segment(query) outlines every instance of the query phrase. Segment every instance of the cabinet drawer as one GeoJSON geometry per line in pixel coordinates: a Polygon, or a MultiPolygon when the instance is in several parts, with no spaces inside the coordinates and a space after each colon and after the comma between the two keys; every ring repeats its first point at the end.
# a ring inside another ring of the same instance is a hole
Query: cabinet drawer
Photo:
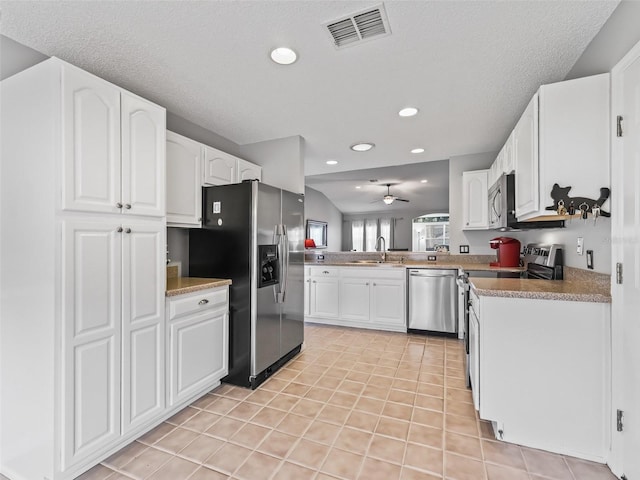
{"type": "Polygon", "coordinates": [[[339,274],[339,268],[334,266],[325,266],[319,267],[310,267],[310,276],[331,277],[337,277],[339,274]]]}
{"type": "Polygon", "coordinates": [[[205,290],[188,294],[169,300],[168,311],[170,320],[180,316],[218,307],[225,305],[228,301],[228,287],[223,287],[215,289],[205,290]]]}

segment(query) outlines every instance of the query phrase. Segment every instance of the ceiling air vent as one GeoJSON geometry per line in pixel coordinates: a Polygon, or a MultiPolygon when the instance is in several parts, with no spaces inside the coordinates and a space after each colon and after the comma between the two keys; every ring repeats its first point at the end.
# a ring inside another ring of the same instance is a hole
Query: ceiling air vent
{"type": "Polygon", "coordinates": [[[388,35],[391,33],[383,3],[377,6],[351,15],[345,18],[325,24],[332,38],[336,48],[340,48],[362,42],[366,40],[377,38],[388,35]]]}

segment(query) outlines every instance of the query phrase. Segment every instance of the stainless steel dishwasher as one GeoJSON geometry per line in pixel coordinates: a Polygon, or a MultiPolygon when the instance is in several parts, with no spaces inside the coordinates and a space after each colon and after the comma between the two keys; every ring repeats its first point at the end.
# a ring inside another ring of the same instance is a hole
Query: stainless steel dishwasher
{"type": "Polygon", "coordinates": [[[449,333],[453,334],[457,333],[458,321],[458,288],[456,282],[458,271],[453,269],[423,269],[417,268],[408,270],[408,296],[407,325],[409,330],[449,333]]]}

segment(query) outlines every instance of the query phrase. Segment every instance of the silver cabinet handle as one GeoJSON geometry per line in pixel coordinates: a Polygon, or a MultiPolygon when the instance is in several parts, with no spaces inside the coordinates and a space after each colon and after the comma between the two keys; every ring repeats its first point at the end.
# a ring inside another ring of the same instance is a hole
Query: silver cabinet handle
{"type": "Polygon", "coordinates": [[[131,204],[125,204],[125,209],[131,209],[131,204]]]}
{"type": "Polygon", "coordinates": [[[369,283],[367,282],[364,284],[367,286],[369,286],[369,283]]]}
{"type": "Polygon", "coordinates": [[[314,284],[317,283],[315,280],[313,282],[314,284]]]}
{"type": "Polygon", "coordinates": [[[123,208],[123,204],[119,202],[117,202],[116,205],[117,208],[119,209],[123,208]]]}
{"type": "Polygon", "coordinates": [[[329,274],[330,272],[325,270],[324,272],[323,270],[323,274],[329,274]]]}
{"type": "Polygon", "coordinates": [[[124,231],[125,233],[130,234],[131,232],[131,228],[125,228],[124,231]]]}
{"type": "Polygon", "coordinates": [[[373,283],[373,286],[376,286],[376,283],[373,283]]]}
{"type": "Polygon", "coordinates": [[[123,232],[123,228],[122,227],[118,227],[117,230],[118,234],[119,233],[123,232]]]}
{"type": "Polygon", "coordinates": [[[198,305],[205,305],[209,303],[209,300],[205,299],[203,299],[198,302],[198,305]]]}
{"type": "Polygon", "coordinates": [[[310,280],[308,279],[305,281],[308,283],[310,283],[310,280]]]}

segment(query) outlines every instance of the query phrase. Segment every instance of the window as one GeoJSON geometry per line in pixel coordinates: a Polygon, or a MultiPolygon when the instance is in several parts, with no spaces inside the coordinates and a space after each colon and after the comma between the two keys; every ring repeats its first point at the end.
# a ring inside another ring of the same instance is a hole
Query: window
{"type": "Polygon", "coordinates": [[[364,220],[353,220],[352,223],[352,247],[354,251],[363,251],[364,241],[364,220]]]}
{"type": "Polygon", "coordinates": [[[365,219],[365,251],[375,251],[375,245],[377,236],[378,226],[378,219],[365,219]]]}
{"type": "Polygon", "coordinates": [[[380,219],[374,218],[355,220],[351,221],[352,251],[375,251],[376,241],[379,236],[384,237],[386,250],[393,247],[393,219],[389,218],[380,219]]]}

